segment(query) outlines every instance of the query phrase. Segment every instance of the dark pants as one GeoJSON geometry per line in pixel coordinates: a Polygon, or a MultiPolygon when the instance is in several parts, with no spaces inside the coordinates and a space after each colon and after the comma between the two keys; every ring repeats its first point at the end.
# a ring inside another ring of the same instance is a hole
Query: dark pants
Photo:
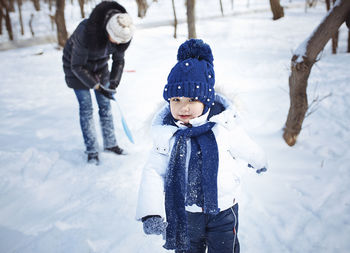
{"type": "Polygon", "coordinates": [[[238,228],[238,204],[235,204],[234,206],[215,215],[200,213],[195,213],[187,212],[188,216],[188,230],[191,246],[190,250],[184,251],[174,251],[177,253],[205,253],[206,248],[208,247],[208,253],[240,253],[240,248],[237,236],[238,228]]]}

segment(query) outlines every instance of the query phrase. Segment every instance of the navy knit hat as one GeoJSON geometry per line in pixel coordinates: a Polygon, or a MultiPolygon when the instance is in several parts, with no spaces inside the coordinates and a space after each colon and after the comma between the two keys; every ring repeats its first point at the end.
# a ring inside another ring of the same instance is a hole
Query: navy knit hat
{"type": "Polygon", "coordinates": [[[213,67],[213,57],[210,46],[199,39],[190,39],[185,42],[179,47],[177,57],[178,62],[172,69],[169,75],[164,89],[163,96],[166,101],[170,101],[170,97],[188,97],[197,99],[205,105],[203,114],[207,112],[210,107],[214,104],[215,92],[214,88],[215,80],[215,75],[213,67]]]}

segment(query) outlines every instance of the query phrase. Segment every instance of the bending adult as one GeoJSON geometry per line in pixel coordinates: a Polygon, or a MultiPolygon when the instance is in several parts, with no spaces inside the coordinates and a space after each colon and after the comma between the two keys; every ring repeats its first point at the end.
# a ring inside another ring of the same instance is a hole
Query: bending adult
{"type": "Polygon", "coordinates": [[[79,105],[80,124],[84,141],[86,148],[87,162],[99,164],[99,158],[98,153],[99,149],[93,117],[93,109],[90,89],[94,90],[99,110],[99,116],[103,139],[104,150],[112,152],[119,155],[124,152],[118,145],[115,137],[113,120],[110,101],[118,86],[122,76],[124,65],[124,55],[126,50],[129,46],[134,32],[134,26],[131,18],[123,6],[115,2],[107,1],[103,1],[93,9],[88,19],[84,19],[79,25],[67,41],[63,51],[63,65],[67,86],[73,89],[77,98],[79,105]],[[108,62],[111,55],[113,62],[109,72],[108,62]]]}

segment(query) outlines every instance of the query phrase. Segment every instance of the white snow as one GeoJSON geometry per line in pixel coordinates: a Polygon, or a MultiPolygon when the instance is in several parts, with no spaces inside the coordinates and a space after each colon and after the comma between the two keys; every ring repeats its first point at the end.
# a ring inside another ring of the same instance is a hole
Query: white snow
{"type": "MultiPolygon", "coordinates": [[[[82,137],[79,126],[78,105],[73,91],[66,87],[61,62],[62,51],[56,50],[54,44],[0,52],[0,75],[1,79],[0,114],[0,252],[9,253],[71,253],[92,252],[105,253],[126,252],[131,253],[168,252],[162,248],[163,242],[160,236],[147,236],[143,234],[142,225],[134,219],[140,177],[151,143],[149,128],[150,120],[162,101],[162,90],[171,67],[175,64],[177,48],[187,37],[186,23],[178,26],[178,39],[172,39],[173,30],[171,26],[138,29],[130,48],[126,54],[126,69],[136,72],[125,72],[116,96],[136,141],[135,145],[130,144],[123,132],[117,108],[114,108],[116,134],[120,145],[128,151],[128,155],[120,156],[102,152],[100,166],[86,164],[82,137]]],[[[310,34],[326,14],[325,6],[320,3],[305,14],[303,7],[285,9],[285,17],[273,22],[269,10],[209,20],[200,20],[197,24],[197,34],[213,48],[217,88],[235,100],[248,132],[264,149],[269,160],[270,169],[263,175],[247,174],[243,181],[243,200],[240,204],[239,235],[242,252],[251,253],[350,252],[350,164],[350,74],[349,69],[350,55],[346,53],[347,27],[341,26],[339,55],[331,55],[329,43],[311,72],[308,89],[309,103],[318,98],[313,104],[313,112],[305,119],[302,131],[294,148],[287,146],[282,138],[282,130],[289,108],[288,79],[290,62],[293,50],[310,34]]],[[[259,7],[258,1],[250,0],[250,8],[259,7]]],[[[160,12],[155,2],[150,10],[160,12]]],[[[98,127],[98,113],[95,109],[95,120],[98,127]]],[[[102,144],[101,133],[97,128],[100,144],[102,144]]],[[[136,8],[135,4],[129,4],[128,8],[136,8]]]]}

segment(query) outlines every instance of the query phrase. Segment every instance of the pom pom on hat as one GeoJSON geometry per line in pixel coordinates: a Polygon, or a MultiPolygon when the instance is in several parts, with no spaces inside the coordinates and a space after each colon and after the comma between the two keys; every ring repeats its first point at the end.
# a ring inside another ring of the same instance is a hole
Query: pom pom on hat
{"type": "Polygon", "coordinates": [[[106,25],[106,29],[109,35],[112,40],[118,43],[126,43],[130,41],[134,33],[135,29],[132,19],[130,15],[126,13],[118,13],[114,15],[108,20],[108,21],[106,25]]]}
{"type": "Polygon", "coordinates": [[[187,59],[190,58],[196,58],[199,60],[204,60],[210,63],[211,64],[213,64],[213,57],[212,52],[210,46],[199,39],[191,39],[180,45],[180,46],[178,50],[177,59],[178,61],[182,61],[187,59]]]}
{"type": "Polygon", "coordinates": [[[169,75],[163,92],[163,96],[166,101],[169,101],[171,97],[189,97],[194,98],[200,101],[205,105],[203,114],[214,104],[215,94],[214,86],[215,82],[215,75],[213,65],[213,55],[210,46],[199,39],[190,39],[185,42],[179,47],[177,57],[178,62],[172,69],[169,75]]]}

